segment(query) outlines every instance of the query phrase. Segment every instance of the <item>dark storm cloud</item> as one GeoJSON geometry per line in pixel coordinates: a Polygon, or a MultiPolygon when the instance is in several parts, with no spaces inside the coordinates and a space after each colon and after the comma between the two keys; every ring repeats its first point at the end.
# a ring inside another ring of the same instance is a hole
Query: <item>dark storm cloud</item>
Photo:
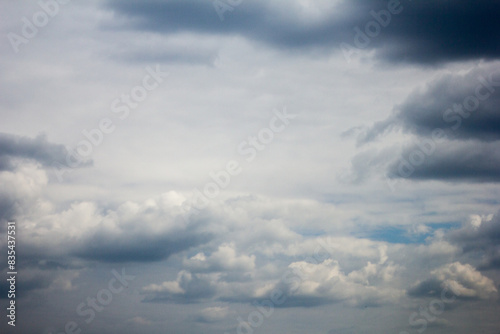
{"type": "Polygon", "coordinates": [[[430,63],[472,59],[492,59],[500,56],[500,44],[498,40],[498,32],[500,28],[500,21],[496,18],[500,10],[500,2],[493,0],[478,1],[466,0],[451,1],[447,0],[427,0],[425,1],[401,1],[407,8],[388,26],[387,37],[387,47],[380,47],[379,54],[386,59],[396,61],[408,61],[422,63],[430,63]]]}
{"type": "MultiPolygon", "coordinates": [[[[14,198],[6,196],[7,195],[1,194],[0,195],[0,222],[13,221],[17,211],[15,200],[14,198]]],[[[6,224],[2,224],[1,228],[0,229],[0,233],[2,233],[7,230],[6,224]]]]}
{"type": "Polygon", "coordinates": [[[464,74],[448,74],[428,83],[424,91],[416,90],[400,105],[395,108],[395,114],[387,119],[377,123],[360,137],[360,142],[369,141],[394,128],[401,128],[405,131],[421,136],[432,136],[433,132],[438,129],[443,130],[448,139],[477,139],[483,141],[494,141],[500,139],[500,64],[496,63],[487,66],[477,67],[464,74]]]}
{"type": "Polygon", "coordinates": [[[182,32],[194,32],[206,34],[226,34],[241,35],[249,38],[290,48],[328,45],[333,40],[329,33],[338,24],[327,22],[322,22],[312,25],[301,24],[290,14],[287,6],[283,6],[279,12],[264,2],[258,1],[246,2],[231,12],[226,12],[227,19],[221,21],[215,9],[212,1],[176,0],[167,2],[163,1],[125,2],[112,0],[108,2],[108,7],[130,19],[132,26],[124,27],[167,34],[182,32]]]}
{"type": "MultiPolygon", "coordinates": [[[[39,289],[44,289],[48,288],[55,278],[48,275],[43,275],[35,278],[26,279],[20,278],[16,280],[16,297],[19,298],[27,294],[28,292],[39,289]]],[[[3,279],[0,285],[0,299],[7,299],[9,294],[10,286],[9,282],[3,279]]]]}
{"type": "Polygon", "coordinates": [[[64,163],[68,153],[64,145],[49,143],[44,135],[40,135],[33,139],[31,138],[4,133],[0,133],[0,171],[5,170],[11,171],[15,169],[15,159],[25,159],[35,161],[46,167],[50,167],[55,162],[64,163]]]}
{"type": "Polygon", "coordinates": [[[378,56],[387,61],[399,61],[429,64],[433,63],[472,59],[492,59],[500,56],[500,45],[497,34],[500,29],[500,21],[496,19],[500,9],[500,3],[494,0],[474,1],[461,0],[452,2],[443,0],[408,1],[393,2],[396,9],[389,20],[382,18],[384,27],[379,26],[380,31],[371,38],[361,37],[355,28],[365,32],[367,25],[376,19],[369,12],[387,10],[389,1],[384,0],[344,1],[339,3],[330,15],[322,19],[302,20],[300,11],[292,2],[279,5],[262,1],[244,1],[232,10],[225,13],[223,21],[219,19],[212,1],[200,1],[188,0],[127,2],[114,0],[109,0],[107,6],[130,20],[129,25],[122,27],[168,34],[186,31],[207,34],[226,34],[239,35],[279,47],[290,49],[319,48],[340,51],[340,43],[347,43],[359,49],[376,49],[378,56]]]}
{"type": "Polygon", "coordinates": [[[443,289],[441,281],[435,278],[431,278],[419,283],[412,287],[407,292],[409,296],[416,297],[440,297],[443,289]]]}
{"type": "Polygon", "coordinates": [[[370,151],[357,155],[352,160],[354,175],[367,175],[367,171],[382,167],[389,178],[402,178],[426,180],[481,182],[500,182],[500,147],[497,143],[500,139],[500,62],[477,65],[466,73],[455,73],[443,75],[427,84],[424,89],[417,89],[409,95],[403,103],[395,107],[393,115],[375,124],[359,135],[357,144],[364,144],[375,140],[389,132],[399,130],[416,136],[412,145],[403,147],[399,158],[388,157],[386,150],[379,153],[370,151]]]}
{"type": "Polygon", "coordinates": [[[474,252],[479,253],[482,258],[479,268],[483,270],[494,269],[500,269],[500,213],[496,213],[490,220],[482,218],[479,226],[469,224],[461,228],[461,229],[450,232],[447,237],[449,241],[460,246],[465,253],[469,253],[474,252]]]}
{"type": "Polygon", "coordinates": [[[483,143],[471,141],[467,142],[441,142],[437,143],[427,139],[418,139],[418,144],[410,147],[404,150],[400,159],[388,165],[387,174],[389,178],[403,178],[429,180],[460,181],[477,182],[500,182],[500,146],[496,143],[483,143]]]}
{"type": "Polygon", "coordinates": [[[134,235],[106,235],[101,233],[97,233],[92,237],[86,239],[75,253],[73,254],[84,259],[105,262],[150,262],[159,261],[167,258],[171,255],[208,242],[212,237],[207,235],[183,232],[173,233],[146,236],[134,235]]]}

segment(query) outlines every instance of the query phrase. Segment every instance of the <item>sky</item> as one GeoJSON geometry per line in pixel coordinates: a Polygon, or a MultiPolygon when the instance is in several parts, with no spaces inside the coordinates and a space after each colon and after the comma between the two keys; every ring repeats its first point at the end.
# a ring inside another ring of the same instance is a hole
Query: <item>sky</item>
{"type": "Polygon", "coordinates": [[[20,1],[0,0],[0,238],[1,260],[0,300],[2,333],[125,333],[241,334],[470,333],[500,334],[500,244],[500,2],[492,0],[358,0],[154,0],[134,1],[102,0],[77,1],[61,0],[20,1]],[[9,222],[15,223],[16,257],[15,298],[9,297],[12,289],[7,261],[9,222]],[[15,327],[8,308],[15,299],[15,327]]]}

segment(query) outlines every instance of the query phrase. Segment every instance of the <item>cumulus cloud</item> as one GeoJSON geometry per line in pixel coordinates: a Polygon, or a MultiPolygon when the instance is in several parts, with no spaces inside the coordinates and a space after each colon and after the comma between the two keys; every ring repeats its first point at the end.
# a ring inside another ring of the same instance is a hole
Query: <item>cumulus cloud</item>
{"type": "MultiPolygon", "coordinates": [[[[50,259],[63,259],[69,257],[101,262],[127,262],[140,261],[144,262],[159,261],[181,251],[208,242],[212,237],[211,233],[204,231],[197,222],[191,222],[183,218],[182,197],[173,192],[139,203],[128,201],[113,209],[104,210],[95,202],[86,201],[73,203],[59,211],[48,201],[38,196],[47,183],[46,172],[35,167],[20,170],[16,173],[0,172],[0,178],[4,179],[7,186],[5,194],[0,193],[1,204],[11,210],[4,213],[14,216],[24,223],[18,227],[26,242],[25,251],[30,258],[39,260],[50,259]]],[[[0,244],[7,242],[3,239],[0,244]]]]}
{"type": "Polygon", "coordinates": [[[291,263],[288,267],[291,275],[286,275],[279,283],[270,289],[277,291],[283,291],[285,295],[282,307],[303,306],[315,306],[330,303],[342,302],[350,306],[362,307],[379,305],[387,303],[394,303],[403,295],[403,291],[380,284],[374,284],[377,278],[388,281],[392,280],[392,274],[396,269],[392,264],[378,265],[368,262],[365,267],[347,274],[342,271],[337,261],[330,258],[320,263],[312,263],[303,261],[291,263]]]}
{"type": "Polygon", "coordinates": [[[253,278],[255,274],[255,255],[237,254],[233,244],[220,244],[216,251],[208,255],[202,252],[183,260],[183,269],[178,273],[176,281],[166,281],[160,284],[152,284],[143,288],[143,292],[147,295],[145,301],[157,301],[192,302],[212,298],[219,294],[219,297],[223,295],[229,298],[235,294],[241,293],[243,289],[248,289],[243,295],[253,290],[252,286],[256,284],[249,282],[249,278],[253,278]]]}
{"type": "Polygon", "coordinates": [[[273,296],[279,295],[278,299],[283,302],[276,303],[275,307],[310,307],[341,302],[354,307],[361,307],[374,306],[395,302],[405,293],[390,286],[401,267],[393,263],[377,264],[369,262],[363,267],[346,274],[341,270],[338,261],[328,259],[321,262],[309,262],[303,261],[293,262],[270,276],[262,275],[266,268],[256,268],[254,281],[228,281],[223,279],[222,273],[194,273],[184,270],[179,272],[176,280],[145,286],[142,291],[146,296],[145,301],[162,302],[194,302],[202,300],[215,300],[240,303],[261,302],[273,296]]]}
{"type": "Polygon", "coordinates": [[[455,262],[443,266],[435,270],[431,271],[431,277],[423,281],[417,283],[409,289],[408,294],[415,297],[441,297],[443,290],[450,291],[458,298],[465,299],[486,299],[495,296],[497,292],[494,282],[489,278],[484,276],[472,266],[468,264],[463,264],[459,262],[455,262]]]}
{"type": "Polygon", "coordinates": [[[248,256],[246,255],[237,256],[234,244],[223,244],[214,252],[207,257],[204,253],[199,253],[188,259],[184,260],[183,266],[193,272],[218,272],[223,271],[228,272],[237,271],[248,272],[254,270],[255,266],[255,256],[253,255],[248,256]]]}
{"type": "Polygon", "coordinates": [[[142,203],[126,202],[115,211],[109,211],[105,214],[100,214],[94,203],[80,203],[72,205],[70,209],[49,218],[41,223],[51,224],[45,232],[66,237],[73,237],[72,245],[67,245],[73,254],[82,258],[100,261],[120,262],[135,261],[157,261],[166,258],[175,253],[203,243],[210,239],[210,235],[202,232],[196,232],[196,226],[185,222],[179,223],[183,217],[179,215],[180,208],[175,206],[165,206],[164,198],[160,197],[142,203]],[[79,227],[71,227],[76,221],[80,221],[79,227]]]}
{"type": "MultiPolygon", "coordinates": [[[[46,173],[32,164],[25,164],[12,171],[5,170],[0,172],[0,182],[2,186],[0,189],[0,222],[12,221],[22,214],[36,214],[51,208],[51,204],[41,198],[42,191],[48,183],[48,179],[46,173]]],[[[7,228],[2,223],[0,231],[3,231],[7,228]]]]}

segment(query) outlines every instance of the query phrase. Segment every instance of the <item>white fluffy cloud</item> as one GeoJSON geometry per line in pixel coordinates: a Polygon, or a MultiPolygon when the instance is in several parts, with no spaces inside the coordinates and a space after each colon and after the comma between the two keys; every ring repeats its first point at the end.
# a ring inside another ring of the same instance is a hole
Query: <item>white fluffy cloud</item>
{"type": "Polygon", "coordinates": [[[329,259],[319,263],[311,263],[302,261],[291,263],[288,267],[293,274],[295,279],[290,279],[289,282],[282,281],[272,289],[278,289],[283,286],[286,286],[287,302],[294,306],[295,301],[303,300],[312,305],[320,305],[326,303],[332,303],[343,302],[348,305],[353,306],[372,306],[397,302],[400,297],[404,295],[404,291],[393,288],[383,283],[383,281],[390,282],[393,274],[396,270],[395,266],[391,264],[385,266],[373,264],[369,262],[361,269],[345,274],[341,269],[337,261],[329,259]],[[377,278],[381,280],[376,284],[377,278]]]}
{"type": "Polygon", "coordinates": [[[41,195],[48,182],[47,174],[42,170],[38,168],[36,164],[24,164],[12,171],[0,171],[0,184],[2,185],[0,189],[0,220],[12,220],[22,214],[28,214],[39,215],[46,211],[51,209],[50,203],[41,199],[41,195]]]}
{"type": "Polygon", "coordinates": [[[204,253],[199,253],[192,257],[184,261],[184,267],[193,272],[223,272],[230,271],[228,272],[237,271],[248,272],[254,270],[255,266],[255,255],[242,255],[238,256],[236,252],[234,244],[223,244],[214,252],[207,257],[204,253]]]}
{"type": "Polygon", "coordinates": [[[489,278],[483,275],[469,264],[463,264],[459,262],[455,262],[431,271],[431,277],[424,281],[416,283],[410,290],[410,294],[417,296],[428,296],[441,295],[442,289],[449,289],[459,298],[470,298],[485,299],[496,296],[497,290],[493,281],[489,278]]]}

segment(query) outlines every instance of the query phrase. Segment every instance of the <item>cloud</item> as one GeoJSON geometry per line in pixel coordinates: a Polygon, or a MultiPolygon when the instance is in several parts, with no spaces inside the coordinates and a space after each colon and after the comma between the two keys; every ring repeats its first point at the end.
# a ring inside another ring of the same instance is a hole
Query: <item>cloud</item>
{"type": "Polygon", "coordinates": [[[344,303],[350,306],[359,307],[374,306],[395,302],[403,293],[392,285],[399,275],[402,267],[388,260],[387,245],[354,238],[311,238],[299,243],[292,241],[285,241],[289,246],[271,251],[263,250],[251,255],[239,254],[235,251],[233,244],[222,243],[212,253],[202,252],[183,260],[183,268],[178,274],[176,279],[149,285],[141,290],[146,296],[144,301],[161,302],[188,303],[204,301],[220,301],[234,303],[244,303],[261,302],[280,290],[285,301],[275,307],[312,307],[325,304],[344,303]],[[339,261],[345,264],[346,274],[341,269],[339,261]],[[296,261],[297,257],[306,258],[306,261],[296,261]]]}
{"type": "MultiPolygon", "coordinates": [[[[314,45],[319,45],[323,42],[327,42],[330,38],[327,32],[331,29],[325,18],[318,24],[299,16],[299,11],[304,7],[296,4],[300,2],[272,4],[261,1],[248,2],[226,15],[232,17],[222,22],[219,17],[212,2],[197,1],[193,0],[183,1],[175,0],[170,2],[154,1],[148,1],[140,3],[125,3],[118,1],[107,1],[107,7],[130,20],[122,28],[131,27],[140,30],[166,34],[172,34],[180,32],[194,32],[206,34],[240,35],[253,39],[292,48],[314,45]]],[[[328,10],[329,6],[323,6],[328,10]]],[[[313,6],[321,3],[316,2],[313,6]]]]}
{"type": "Polygon", "coordinates": [[[224,21],[220,20],[212,2],[190,0],[186,1],[175,0],[166,2],[154,0],[132,3],[111,0],[105,4],[123,19],[123,25],[113,27],[127,30],[132,29],[164,34],[173,34],[181,32],[194,32],[202,34],[241,36],[264,43],[271,46],[290,50],[305,49],[320,49],[340,52],[340,43],[348,43],[360,50],[375,49],[378,57],[387,61],[408,62],[427,64],[472,59],[491,59],[500,56],[500,49],[497,45],[495,33],[500,27],[493,13],[500,11],[500,4],[493,0],[486,0],[481,2],[462,0],[451,5],[447,2],[426,0],[417,2],[403,1],[394,1],[393,13],[389,19],[380,12],[388,10],[388,1],[336,1],[328,3],[320,0],[306,2],[298,1],[282,1],[270,3],[263,1],[245,2],[224,14],[224,21]],[[378,26],[377,30],[372,26],[372,32],[365,33],[371,22],[378,26]],[[356,28],[366,35],[360,38],[356,28]],[[356,44],[355,41],[364,38],[365,42],[356,44]]]}
{"type": "MultiPolygon", "coordinates": [[[[48,179],[46,173],[32,164],[24,164],[11,171],[0,171],[0,182],[2,186],[0,189],[0,222],[8,221],[15,221],[19,215],[27,213],[35,214],[41,210],[42,212],[46,208],[50,207],[50,203],[44,201],[40,198],[43,190],[48,185],[48,179]]],[[[6,230],[5,224],[2,224],[0,231],[6,230]]]]}
{"type": "MultiPolygon", "coordinates": [[[[18,164],[19,160],[26,160],[40,163],[43,167],[49,167],[56,162],[61,164],[65,163],[68,152],[63,145],[49,143],[45,135],[40,135],[33,139],[25,137],[4,133],[0,133],[0,171],[13,171],[18,164]]],[[[92,164],[92,161],[87,161],[79,166],[87,166],[92,164]]]]}
{"type": "Polygon", "coordinates": [[[494,0],[488,0],[480,2],[468,0],[459,0],[452,3],[445,1],[424,0],[416,2],[400,1],[406,7],[396,19],[389,25],[380,42],[379,56],[391,61],[405,61],[428,64],[453,61],[461,61],[471,59],[490,59],[497,58],[500,54],[500,49],[495,41],[495,32],[500,26],[498,22],[490,26],[489,22],[493,20],[493,13],[500,10],[500,4],[494,0]]]}
{"type": "Polygon", "coordinates": [[[482,259],[479,267],[481,270],[500,269],[500,214],[498,213],[495,215],[490,215],[484,216],[476,215],[472,215],[467,223],[459,229],[450,232],[447,236],[449,241],[461,247],[464,253],[479,253],[482,259]]]}
{"type": "MultiPolygon", "coordinates": [[[[141,203],[129,201],[120,205],[114,209],[104,209],[94,202],[75,202],[59,211],[49,202],[37,197],[37,193],[30,190],[38,184],[30,180],[27,191],[30,195],[18,203],[17,197],[1,197],[3,203],[15,205],[17,220],[24,222],[18,227],[26,243],[24,250],[26,254],[25,258],[33,260],[76,258],[99,262],[150,262],[163,260],[176,253],[205,243],[212,239],[212,234],[203,230],[201,224],[183,219],[183,210],[180,205],[182,197],[173,192],[164,194],[141,203]]],[[[8,193],[22,192],[24,180],[22,175],[16,178],[6,175],[16,182],[8,193]]],[[[47,181],[45,171],[35,169],[32,173],[42,179],[37,191],[45,187],[47,181]]],[[[5,177],[6,172],[1,172],[0,178],[5,177]]],[[[7,241],[0,241],[1,245],[7,241]]]]}
{"type": "Polygon", "coordinates": [[[217,250],[208,255],[202,252],[183,260],[183,270],[179,272],[175,281],[167,281],[160,284],[153,284],[143,288],[143,292],[147,294],[146,301],[160,301],[167,302],[172,301],[184,303],[185,302],[192,302],[215,297],[216,293],[224,295],[225,293],[234,294],[243,286],[248,286],[249,278],[255,276],[255,255],[238,255],[233,244],[224,243],[218,246],[217,250]]]}
{"type": "Polygon", "coordinates": [[[487,277],[484,276],[469,264],[463,264],[459,262],[445,265],[435,270],[431,271],[431,277],[426,280],[417,283],[409,289],[408,294],[414,297],[440,297],[444,289],[451,290],[456,297],[463,299],[487,299],[496,295],[497,290],[493,281],[487,277]]]}
{"type": "Polygon", "coordinates": [[[255,270],[255,255],[248,256],[244,255],[237,256],[234,244],[222,244],[217,250],[207,257],[204,253],[199,253],[183,262],[184,267],[193,272],[218,272],[222,271],[227,272],[239,271],[248,272],[255,270]]]}
{"type": "Polygon", "coordinates": [[[213,275],[207,274],[193,274],[187,271],[183,270],[179,272],[175,281],[167,281],[160,284],[152,284],[145,287],[141,291],[147,295],[144,301],[149,302],[167,302],[172,301],[180,303],[189,303],[198,302],[202,300],[208,300],[216,295],[217,287],[214,282],[213,275]]]}
{"type": "Polygon", "coordinates": [[[400,159],[395,161],[391,162],[387,168],[387,175],[390,177],[429,180],[456,181],[479,182],[500,182],[500,148],[498,143],[480,143],[472,141],[464,142],[434,142],[427,140],[419,140],[416,145],[412,145],[404,148],[400,159]],[[425,152],[433,152],[428,154],[425,152]]]}
{"type": "Polygon", "coordinates": [[[143,317],[137,316],[134,317],[126,321],[128,325],[136,327],[141,327],[150,326],[152,323],[153,322],[143,317]]]}
{"type": "MultiPolygon", "coordinates": [[[[498,58],[496,3],[486,1],[401,0],[402,11],[353,56],[360,60],[346,64],[340,43],[355,45],[356,31],[376,22],[371,11],[386,10],[390,0],[217,0],[235,7],[220,20],[211,0],[74,1],[64,7],[59,0],[1,2],[3,32],[21,35],[33,34],[15,55],[6,38],[0,46],[2,129],[11,135],[3,136],[0,175],[0,249],[6,249],[6,220],[16,220],[19,254],[17,329],[23,333],[61,333],[72,320],[85,330],[103,333],[194,333],[237,333],[244,321],[255,324],[275,291],[285,300],[261,326],[266,333],[322,332],[338,327],[349,333],[411,331],[407,320],[423,301],[407,295],[405,290],[417,283],[433,279],[421,292],[423,296],[450,280],[473,302],[458,302],[442,314],[457,333],[498,331],[497,300],[486,298],[488,287],[470,271],[454,275],[448,264],[468,264],[477,272],[499,284],[497,218],[483,214],[498,211],[498,190],[495,184],[471,183],[497,179],[498,147],[496,108],[499,97],[496,90],[454,130],[459,113],[449,114],[449,122],[430,112],[451,103],[464,103],[481,82],[500,67],[488,59],[498,58]],[[93,150],[94,168],[77,170],[62,184],[49,175],[52,160],[65,164],[68,152],[61,146],[84,139],[82,129],[94,129],[103,117],[111,119],[118,129],[93,150]],[[377,176],[386,175],[398,158],[410,159],[411,152],[431,139],[434,127],[442,127],[446,135],[418,168],[434,168],[427,174],[417,171],[393,194],[377,176]],[[348,166],[356,143],[338,136],[345,129],[361,122],[389,121],[362,150],[379,149],[352,163],[360,165],[359,184],[342,184],[334,175],[348,166]],[[192,189],[203,189],[232,160],[240,161],[243,172],[197,213],[194,208],[203,201],[188,194],[192,189]],[[157,64],[171,75],[159,89],[146,96],[136,86],[144,76],[144,68],[157,64]],[[293,126],[267,139],[273,109],[286,105],[301,117],[293,126]],[[238,151],[239,143],[254,140],[272,140],[251,164],[238,151]],[[112,105],[116,98],[139,100],[127,120],[120,120],[112,105]],[[96,302],[96,306],[82,309],[96,315],[90,328],[76,308],[96,302]],[[467,225],[451,231],[469,213],[480,213],[467,225]],[[122,291],[119,273],[137,277],[122,291]],[[436,79],[410,96],[412,89],[436,75],[436,79]],[[468,183],[419,182],[425,178],[468,183]],[[386,118],[392,108],[401,118],[386,118]],[[36,136],[42,131],[49,133],[46,140],[36,136]],[[57,16],[49,13],[59,3],[57,16]]],[[[6,296],[6,281],[0,285],[0,295],[6,296]]],[[[0,332],[10,332],[3,320],[0,332]]],[[[485,85],[479,93],[491,92],[485,85]]]]}
{"type": "Polygon", "coordinates": [[[269,290],[284,292],[284,303],[278,306],[284,307],[307,306],[316,306],[325,304],[342,302],[350,306],[359,307],[376,306],[388,303],[394,303],[403,295],[402,291],[380,283],[385,280],[392,281],[392,276],[389,272],[396,270],[391,264],[379,265],[368,262],[365,267],[354,271],[346,275],[340,268],[338,262],[331,259],[328,259],[320,263],[311,263],[303,261],[291,263],[288,267],[290,275],[285,275],[281,281],[269,290]]]}
{"type": "Polygon", "coordinates": [[[196,321],[204,323],[212,323],[221,321],[228,316],[230,312],[228,307],[210,307],[202,309],[196,317],[196,321]]]}
{"type": "MultiPolygon", "coordinates": [[[[18,298],[23,296],[33,291],[33,290],[49,288],[51,283],[51,279],[45,275],[40,275],[39,277],[27,279],[25,278],[19,278],[16,282],[17,286],[16,289],[17,291],[15,292],[18,298]]],[[[2,280],[0,284],[0,299],[7,299],[9,294],[10,287],[10,283],[6,280],[2,280]]],[[[52,276],[52,280],[56,279],[52,276]]]]}
{"type": "MultiPolygon", "coordinates": [[[[34,293],[38,293],[44,290],[63,292],[75,290],[76,286],[73,281],[80,276],[80,269],[71,269],[59,270],[47,269],[34,265],[26,266],[23,261],[24,275],[16,277],[16,289],[15,293],[17,298],[28,296],[34,293]]],[[[8,297],[9,283],[5,280],[0,283],[0,299],[5,299],[8,297]]]]}
{"type": "Polygon", "coordinates": [[[400,145],[400,159],[394,159],[394,146],[382,150],[368,149],[352,158],[352,180],[359,180],[369,175],[369,171],[380,171],[390,178],[404,178],[420,180],[462,181],[469,182],[500,182],[500,152],[498,142],[500,138],[500,68],[498,63],[479,64],[465,73],[450,73],[441,76],[427,84],[424,89],[418,89],[409,95],[403,103],[395,107],[393,114],[384,120],[377,122],[359,135],[358,144],[372,142],[382,136],[401,129],[403,133],[413,135],[412,142],[400,145]]]}
{"type": "Polygon", "coordinates": [[[186,223],[179,224],[181,217],[174,213],[176,209],[181,210],[174,204],[165,202],[165,196],[142,203],[126,202],[115,211],[110,211],[105,215],[100,214],[97,207],[91,203],[81,203],[73,205],[71,209],[61,213],[55,222],[61,224],[55,229],[64,228],[71,222],[80,221],[80,228],[61,231],[65,235],[71,234],[76,239],[69,248],[71,254],[85,259],[108,262],[118,262],[139,261],[144,262],[159,261],[168,257],[173,254],[207,242],[211,239],[210,234],[199,231],[195,224],[186,223]]]}
{"type": "Polygon", "coordinates": [[[496,62],[477,66],[465,73],[449,73],[431,81],[422,89],[417,89],[400,105],[396,106],[394,114],[388,118],[375,124],[359,137],[360,143],[371,141],[390,130],[400,128],[409,133],[424,137],[432,137],[434,132],[438,129],[444,133],[439,136],[452,140],[466,140],[473,139],[488,142],[500,140],[500,64],[496,62]]]}
{"type": "Polygon", "coordinates": [[[134,63],[142,63],[146,64],[157,63],[203,64],[206,65],[213,65],[218,55],[218,48],[220,44],[216,38],[205,38],[200,40],[198,35],[187,33],[177,35],[165,36],[155,35],[145,39],[138,36],[132,38],[128,35],[123,39],[119,39],[125,36],[119,34],[115,35],[115,42],[106,51],[107,56],[111,59],[134,63]]]}

